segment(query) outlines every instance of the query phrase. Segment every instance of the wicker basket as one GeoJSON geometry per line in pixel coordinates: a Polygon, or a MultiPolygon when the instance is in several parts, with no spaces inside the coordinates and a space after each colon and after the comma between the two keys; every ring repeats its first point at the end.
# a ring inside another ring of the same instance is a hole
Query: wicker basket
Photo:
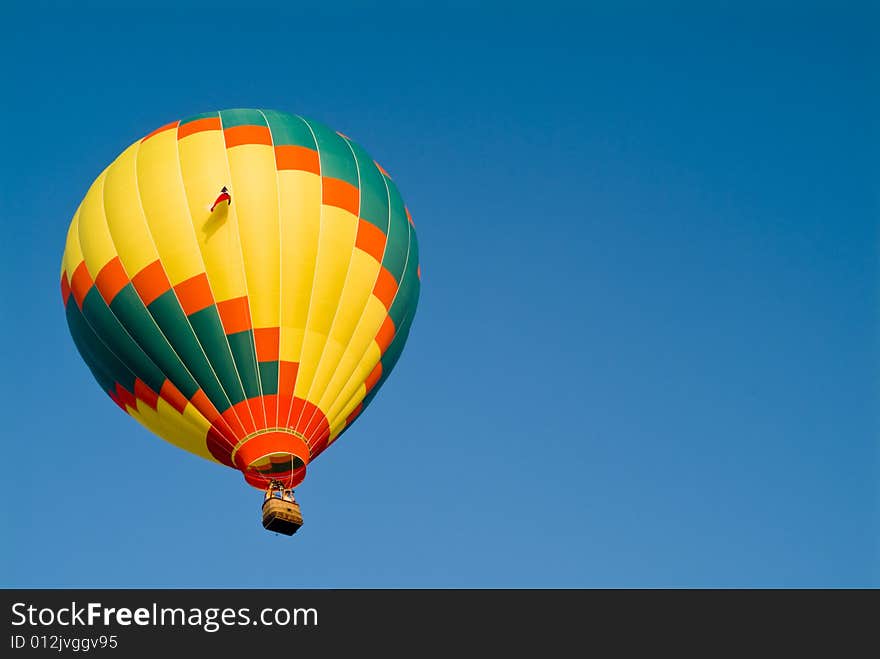
{"type": "Polygon", "coordinates": [[[290,536],[294,534],[303,525],[303,520],[300,507],[295,501],[288,501],[273,497],[265,500],[262,508],[263,512],[262,521],[263,527],[268,530],[290,536]]]}

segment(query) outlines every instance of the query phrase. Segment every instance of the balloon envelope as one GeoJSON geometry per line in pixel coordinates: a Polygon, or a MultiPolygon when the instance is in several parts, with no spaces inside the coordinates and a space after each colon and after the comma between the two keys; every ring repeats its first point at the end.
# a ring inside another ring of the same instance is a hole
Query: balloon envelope
{"type": "Polygon", "coordinates": [[[241,109],[207,113],[167,124],[131,145],[96,178],[71,221],[62,263],[61,286],[68,324],[75,344],[97,381],[117,405],[159,436],[189,452],[242,471],[250,484],[264,488],[272,478],[293,486],[302,481],[306,465],[348,428],[376,393],[398,360],[415,313],[420,283],[417,242],[409,212],[389,174],[349,138],[318,123],[278,111],[241,109]]]}

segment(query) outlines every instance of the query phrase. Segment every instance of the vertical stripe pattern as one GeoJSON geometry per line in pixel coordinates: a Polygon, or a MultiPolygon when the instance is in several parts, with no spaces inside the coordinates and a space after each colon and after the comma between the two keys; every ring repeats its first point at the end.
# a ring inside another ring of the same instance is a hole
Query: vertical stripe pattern
{"type": "Polygon", "coordinates": [[[421,275],[414,224],[392,179],[357,143],[317,122],[277,111],[240,109],[206,113],[164,125],[126,149],[94,182],[71,220],[62,262],[61,291],[71,335],[90,372],[117,405],[159,436],[187,451],[243,471],[248,482],[260,488],[273,478],[296,486],[304,477],[306,465],[344,432],[371,401],[401,355],[417,306],[421,275]],[[231,199],[212,206],[225,186],[231,199]]]}

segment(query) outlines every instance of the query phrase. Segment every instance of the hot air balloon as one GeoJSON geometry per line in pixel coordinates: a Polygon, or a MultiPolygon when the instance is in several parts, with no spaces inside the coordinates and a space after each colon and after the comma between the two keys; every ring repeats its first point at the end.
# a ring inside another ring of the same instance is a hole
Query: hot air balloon
{"type": "Polygon", "coordinates": [[[78,351],[101,387],[118,406],[158,436],[191,453],[242,472],[247,483],[264,491],[263,526],[291,536],[303,522],[292,492],[305,478],[307,465],[347,430],[376,394],[398,361],[412,323],[421,286],[417,242],[412,218],[388,173],[351,139],[312,120],[273,110],[236,109],[200,114],[158,128],[124,150],[94,181],[71,220],[62,262],[61,287],[69,329],[78,351]]]}

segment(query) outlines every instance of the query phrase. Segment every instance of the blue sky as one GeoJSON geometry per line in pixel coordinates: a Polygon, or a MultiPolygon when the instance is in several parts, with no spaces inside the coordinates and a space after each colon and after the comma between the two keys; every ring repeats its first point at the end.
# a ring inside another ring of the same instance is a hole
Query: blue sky
{"type": "Polygon", "coordinates": [[[0,584],[19,586],[527,587],[880,586],[880,460],[877,411],[877,54],[870,30],[879,17],[869,3],[670,3],[662,10],[645,3],[467,8],[463,2],[316,10],[286,2],[260,11],[214,2],[208,11],[177,2],[122,10],[99,4],[4,6],[0,52],[6,64],[2,180],[5,238],[0,245],[5,294],[0,299],[5,369],[0,584]],[[260,497],[234,472],[177,451],[122,414],[92,380],[68,334],[57,284],[67,223],[91,181],[126,145],[164,123],[199,112],[232,107],[278,108],[326,122],[365,146],[394,176],[413,214],[420,240],[423,293],[408,345],[392,377],[354,428],[315,462],[298,494],[307,524],[292,540],[266,533],[258,525],[260,497]]]}

